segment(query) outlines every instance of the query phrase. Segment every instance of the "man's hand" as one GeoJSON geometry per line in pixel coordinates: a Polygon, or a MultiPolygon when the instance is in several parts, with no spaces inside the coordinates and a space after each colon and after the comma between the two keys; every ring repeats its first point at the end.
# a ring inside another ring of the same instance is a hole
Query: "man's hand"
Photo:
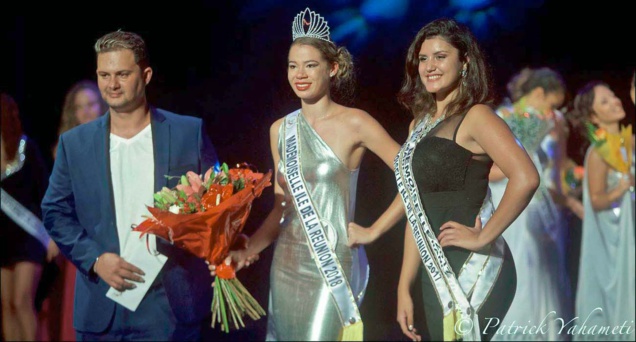
{"type": "Polygon", "coordinates": [[[104,253],[99,257],[98,261],[94,264],[93,269],[97,275],[109,285],[120,292],[136,288],[135,284],[128,281],[131,281],[143,283],[144,279],[140,276],[146,275],[143,271],[137,267],[127,262],[122,258],[116,254],[112,253],[104,253]]]}

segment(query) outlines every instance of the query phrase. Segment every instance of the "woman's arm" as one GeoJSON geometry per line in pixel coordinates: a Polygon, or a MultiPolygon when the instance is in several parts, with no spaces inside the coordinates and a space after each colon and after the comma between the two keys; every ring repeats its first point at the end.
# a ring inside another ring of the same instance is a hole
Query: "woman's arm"
{"type": "Polygon", "coordinates": [[[492,165],[489,175],[489,181],[492,182],[497,182],[506,178],[506,177],[499,167],[495,164],[492,165]]]}
{"type": "Polygon", "coordinates": [[[398,193],[388,208],[384,212],[369,228],[365,228],[351,221],[348,226],[348,241],[347,245],[350,247],[357,245],[365,245],[373,242],[397,224],[399,220],[403,217],[405,212],[401,197],[398,193]]]}
{"type": "Polygon", "coordinates": [[[400,150],[400,146],[375,119],[365,112],[364,112],[356,118],[360,121],[356,122],[358,138],[361,146],[369,150],[375,154],[392,170],[394,169],[394,160],[400,150]]]}
{"type": "Polygon", "coordinates": [[[414,317],[413,303],[410,290],[416,278],[419,267],[421,263],[420,256],[417,249],[410,225],[407,223],[405,232],[403,261],[398,286],[398,301],[397,320],[401,327],[403,333],[414,341],[421,341],[421,336],[417,335],[417,331],[413,328],[414,321],[414,317]]]}
{"type": "MultiPolygon", "coordinates": [[[[278,166],[280,158],[278,151],[278,134],[280,126],[285,119],[278,119],[270,128],[270,148],[273,159],[275,172],[273,176],[274,190],[274,205],[270,212],[259,228],[250,238],[245,249],[230,251],[230,256],[224,261],[228,264],[233,260],[235,264],[235,270],[237,271],[258,259],[258,254],[272,243],[277,237],[280,231],[280,221],[282,217],[284,209],[284,193],[277,180],[278,166]]],[[[210,265],[209,268],[214,277],[215,271],[216,265],[210,265]]],[[[292,205],[290,202],[286,205],[292,205]]]]}
{"type": "Polygon", "coordinates": [[[438,238],[442,246],[456,246],[476,251],[493,242],[518,216],[525,209],[539,185],[539,176],[536,168],[526,152],[517,143],[513,134],[505,122],[486,105],[475,105],[467,114],[463,124],[459,128],[457,140],[474,153],[487,153],[499,167],[509,180],[499,205],[484,228],[469,227],[450,221],[442,225],[440,234],[438,238]]]}
{"type": "Polygon", "coordinates": [[[274,206],[267,217],[256,232],[251,237],[247,248],[245,252],[248,256],[259,253],[270,245],[277,237],[280,231],[280,221],[282,217],[284,209],[284,205],[292,205],[292,203],[284,204],[284,192],[278,182],[277,177],[280,158],[278,151],[279,129],[284,120],[279,118],[270,128],[270,146],[274,164],[275,171],[274,176],[274,206]]]}
{"type": "Polygon", "coordinates": [[[604,210],[610,208],[612,204],[622,197],[625,192],[630,189],[630,181],[625,179],[621,179],[618,185],[612,189],[608,191],[606,178],[609,171],[609,166],[595,150],[591,150],[589,154],[585,171],[587,181],[589,188],[589,192],[592,208],[597,211],[604,210]]]}
{"type": "MultiPolygon", "coordinates": [[[[389,135],[377,121],[367,114],[360,117],[359,130],[359,137],[362,146],[369,149],[380,158],[393,170],[394,166],[393,162],[399,151],[400,147],[389,135]]],[[[359,244],[368,244],[374,241],[394,226],[404,216],[404,209],[399,193],[389,206],[379,218],[367,229],[352,222],[348,225],[348,246],[352,247],[359,244]]],[[[413,126],[413,122],[410,123],[409,132],[413,126]]]]}
{"type": "Polygon", "coordinates": [[[583,205],[580,200],[570,195],[566,195],[565,200],[565,206],[575,214],[579,219],[583,220],[584,216],[584,209],[583,205]]]}
{"type": "Polygon", "coordinates": [[[551,136],[554,140],[556,145],[552,153],[554,154],[551,156],[552,162],[549,177],[553,186],[551,189],[553,194],[559,196],[563,196],[561,184],[561,175],[567,161],[566,154],[567,147],[566,146],[567,136],[566,124],[562,116],[563,115],[555,114],[554,121],[555,126],[550,133],[551,136]]]}

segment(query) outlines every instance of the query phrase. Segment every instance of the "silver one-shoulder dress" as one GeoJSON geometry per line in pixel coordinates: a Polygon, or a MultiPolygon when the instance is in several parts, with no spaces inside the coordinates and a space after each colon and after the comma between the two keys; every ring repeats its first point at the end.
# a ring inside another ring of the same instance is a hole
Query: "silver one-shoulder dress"
{"type": "MultiPolygon", "coordinates": [[[[280,127],[278,149],[281,160],[278,166],[278,181],[285,193],[285,209],[281,223],[281,231],[276,243],[270,277],[270,286],[267,335],[267,340],[294,340],[299,341],[322,340],[336,340],[342,326],[338,311],[332,296],[312,257],[308,243],[284,177],[283,142],[285,135],[285,124],[280,127]]],[[[299,158],[306,185],[324,228],[331,247],[336,253],[359,305],[363,298],[368,278],[368,263],[363,247],[351,248],[347,247],[347,225],[354,217],[356,191],[358,170],[349,170],[300,113],[298,117],[298,134],[300,150],[299,158]]]]}

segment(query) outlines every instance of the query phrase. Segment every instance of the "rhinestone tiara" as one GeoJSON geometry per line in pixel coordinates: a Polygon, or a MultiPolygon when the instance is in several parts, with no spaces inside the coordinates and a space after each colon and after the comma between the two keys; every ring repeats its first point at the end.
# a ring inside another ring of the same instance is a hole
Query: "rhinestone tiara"
{"type": "Polygon", "coordinates": [[[331,42],[330,37],[330,33],[328,23],[323,17],[307,8],[296,15],[292,25],[293,40],[303,37],[308,37],[315,38],[331,42]]]}

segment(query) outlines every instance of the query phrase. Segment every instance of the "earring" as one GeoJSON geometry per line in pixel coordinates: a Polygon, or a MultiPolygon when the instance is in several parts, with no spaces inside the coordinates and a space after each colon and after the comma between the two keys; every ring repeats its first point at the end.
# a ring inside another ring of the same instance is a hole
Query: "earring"
{"type": "Polygon", "coordinates": [[[330,77],[332,77],[336,74],[333,72],[332,72],[330,73],[330,77]]]}
{"type": "Polygon", "coordinates": [[[467,74],[467,69],[464,68],[464,70],[463,68],[460,74],[462,78],[465,78],[467,74]]]}

